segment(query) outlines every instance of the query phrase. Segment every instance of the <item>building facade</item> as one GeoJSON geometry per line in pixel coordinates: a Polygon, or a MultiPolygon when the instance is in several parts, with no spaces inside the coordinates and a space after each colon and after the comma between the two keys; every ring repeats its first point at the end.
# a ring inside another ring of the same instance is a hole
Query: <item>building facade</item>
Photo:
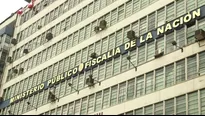
{"type": "Polygon", "coordinates": [[[205,0],[37,0],[33,9],[26,9],[23,14],[17,16],[13,38],[17,43],[15,44],[11,42],[11,46],[9,57],[12,58],[12,62],[7,63],[4,72],[0,96],[4,99],[0,104],[0,114],[32,115],[69,115],[76,114],[102,115],[151,114],[157,115],[160,114],[205,114],[205,49],[204,32],[198,29],[205,30],[205,0]],[[199,41],[198,33],[199,31],[202,39],[199,41]]]}

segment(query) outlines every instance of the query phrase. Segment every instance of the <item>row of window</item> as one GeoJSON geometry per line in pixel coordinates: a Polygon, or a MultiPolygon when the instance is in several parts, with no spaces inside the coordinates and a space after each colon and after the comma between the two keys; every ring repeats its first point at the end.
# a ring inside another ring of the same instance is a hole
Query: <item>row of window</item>
{"type": "MultiPolygon", "coordinates": [[[[58,115],[63,114],[61,115],[71,114],[69,115],[76,114],[88,114],[122,103],[132,99],[137,98],[150,93],[172,86],[197,77],[200,75],[205,75],[205,51],[193,55],[170,64],[154,70],[147,73],[118,84],[84,97],[52,110],[44,114],[50,113],[48,114],[52,115],[56,114],[58,115]]],[[[8,110],[12,111],[15,114],[21,114],[33,109],[34,108],[29,106],[25,103],[30,102],[34,106],[39,107],[49,102],[47,98],[48,98],[48,92],[51,91],[56,95],[56,97],[60,98],[73,92],[76,90],[70,88],[68,85],[72,80],[73,85],[76,89],[81,89],[84,85],[84,81],[81,81],[85,78],[81,74],[78,78],[74,78],[71,80],[68,80],[56,86],[56,88],[51,88],[35,95],[31,96],[31,97],[17,103],[6,108],[1,112],[4,114],[8,114],[8,110]]],[[[189,106],[190,112],[195,113],[197,112],[192,110],[194,107],[189,106]]]]}
{"type": "MultiPolygon", "coordinates": [[[[100,10],[117,0],[107,0],[107,3],[106,0],[103,1],[99,0],[93,0],[95,1],[91,3],[82,9],[78,11],[59,23],[51,28],[47,30],[43,33],[37,37],[32,41],[32,40],[17,50],[17,51],[21,52],[14,58],[17,59],[21,57],[23,55],[21,51],[24,46],[25,46],[27,49],[29,45],[29,50],[31,51],[36,48],[45,43],[46,41],[45,37],[47,33],[51,31],[52,32],[54,37],[57,36],[75,25],[89,17],[100,10]],[[102,4],[100,7],[100,3],[102,4]]],[[[27,28],[19,33],[17,36],[18,41],[21,41],[34,33],[39,30],[38,27],[40,26],[41,28],[46,25],[60,16],[68,10],[68,6],[72,6],[73,5],[73,7],[82,2],[83,0],[70,0],[70,2],[74,1],[73,2],[73,4],[71,3],[70,4],[68,0],[67,1],[58,7],[54,9],[54,10],[47,14],[43,17],[37,21],[35,22],[27,28]]]]}
{"type": "MultiPolygon", "coordinates": [[[[126,36],[125,31],[130,29],[130,24],[129,26],[120,31],[118,31],[122,33],[115,33],[108,37],[101,40],[74,54],[38,72],[23,80],[16,85],[17,87],[14,85],[6,90],[9,91],[14,91],[14,88],[18,88],[19,85],[23,86],[24,80],[25,82],[24,86],[25,84],[24,90],[20,90],[15,92],[10,95],[7,95],[6,99],[30,88],[36,86],[36,85],[62,73],[63,72],[73,68],[78,65],[82,62],[87,62],[85,61],[90,60],[89,55],[95,51],[98,54],[104,53],[114,48],[114,46],[119,46],[117,45],[113,45],[113,43],[118,43],[119,39],[121,42],[122,35],[126,36]],[[33,80],[34,81],[32,84],[28,84],[29,80],[33,80]],[[113,37],[117,37],[115,38],[113,40],[113,37]],[[27,84],[29,85],[28,87],[27,84]]],[[[131,57],[132,62],[136,65],[141,65],[144,63],[153,59],[155,54],[155,49],[164,49],[165,53],[169,53],[175,50],[176,48],[170,44],[173,40],[177,40],[180,46],[188,44],[190,44],[195,41],[194,40],[194,35],[193,33],[195,29],[195,24],[193,30],[188,32],[189,28],[188,29],[183,28],[180,30],[178,30],[162,38],[152,42],[140,47],[136,50],[130,52],[129,54],[131,57]],[[193,41],[189,41],[190,37],[192,38],[193,41]],[[192,35],[188,37],[192,31],[192,35]],[[184,39],[186,35],[187,39],[184,39]],[[187,33],[184,31],[187,30],[187,33]]],[[[99,77],[99,81],[105,78],[107,78],[125,71],[129,68],[127,68],[128,63],[126,59],[126,58],[128,54],[127,54],[108,62],[94,69],[94,71],[97,75],[98,69],[99,71],[99,76],[95,77],[99,77]]],[[[201,28],[205,29],[205,19],[201,19],[198,23],[199,28],[201,28]]],[[[89,72],[85,72],[86,77],[88,76],[89,72]]],[[[34,62],[30,62],[29,65],[32,66],[34,62]]],[[[45,57],[49,56],[44,53],[45,57]]],[[[132,27],[134,27],[133,24],[132,27]]],[[[127,37],[122,37],[125,38],[127,37]]]]}
{"type": "MultiPolygon", "coordinates": [[[[42,63],[63,52],[68,49],[69,49],[73,46],[77,45],[77,44],[82,42],[83,40],[87,39],[95,34],[94,29],[94,28],[97,24],[98,20],[95,20],[97,21],[95,21],[83,28],[79,30],[60,41],[51,46],[23,62],[13,68],[14,69],[24,68],[24,72],[33,68],[42,63]]],[[[13,52],[13,57],[15,60],[18,56],[22,56],[23,54],[23,49],[27,47],[25,46],[29,46],[33,48],[32,49],[37,47],[35,46],[41,46],[40,45],[40,43],[42,43],[44,42],[38,42],[37,43],[39,43],[38,45],[36,44],[35,45],[36,41],[41,40],[41,38],[37,40],[37,38],[35,39],[16,51],[13,52]]],[[[99,19],[100,20],[104,18],[105,18],[107,22],[111,22],[111,19],[109,18],[113,17],[116,19],[114,24],[113,22],[112,25],[113,25],[121,20],[117,20],[117,18],[123,16],[117,15],[116,14],[116,13],[111,12],[99,19]]],[[[133,2],[133,5],[136,5],[136,0],[129,0],[124,6],[124,4],[120,7],[128,6],[130,7],[126,7],[127,11],[129,8],[129,11],[137,11],[131,7],[133,2]]],[[[19,75],[17,75],[12,73],[12,70],[10,70],[7,82],[8,81],[14,78],[19,75]]],[[[109,49],[114,47],[115,46],[114,43],[115,34],[113,34],[110,36],[110,40],[111,44],[113,44],[109,49]]],[[[118,32],[119,34],[118,43],[115,45],[121,44],[121,40],[120,36],[125,32],[122,33],[122,30],[118,32]]],[[[97,46],[96,51],[100,51],[100,46],[101,42],[100,41],[96,43],[99,45],[97,46]]],[[[145,24],[147,23],[145,21],[140,27],[146,28],[145,24]]],[[[81,61],[78,62],[83,62],[87,61],[87,58],[86,58],[81,61]]],[[[132,24],[138,26],[138,22],[132,24]]],[[[87,57],[86,50],[85,52],[85,57],[87,57]]],[[[124,31],[128,31],[129,27],[124,31]]],[[[60,32],[56,30],[55,33],[60,32]]],[[[144,32],[139,32],[141,33],[145,33],[146,29],[144,32]]],[[[126,39],[125,37],[126,41],[128,41],[127,37],[126,39]]],[[[144,18],[143,21],[147,19],[145,18],[144,18]]],[[[117,11],[117,9],[113,10],[116,11],[117,11]]],[[[129,13],[127,14],[131,14],[133,13],[129,13]]],[[[62,29],[64,28],[60,28],[58,29],[62,29]]],[[[99,54],[101,53],[99,52],[98,52],[99,54]]],[[[137,28],[136,31],[138,30],[137,28]]]]}
{"type": "Polygon", "coordinates": [[[178,96],[174,98],[173,98],[163,101],[147,106],[131,111],[121,114],[119,115],[205,115],[205,89],[201,89],[203,90],[200,90],[183,95],[178,96]]]}
{"type": "Polygon", "coordinates": [[[27,37],[28,37],[40,29],[40,28],[37,27],[41,26],[41,28],[54,20],[60,16],[64,13],[65,13],[69,10],[82,2],[84,0],[66,0],[68,1],[64,1],[66,2],[62,4],[58,7],[53,10],[37,21],[32,24],[22,31],[17,34],[17,38],[19,42],[26,38],[27,37]]]}
{"type": "Polygon", "coordinates": [[[33,9],[35,10],[30,10],[26,12],[26,13],[21,16],[20,25],[22,24],[34,16],[45,8],[51,4],[55,1],[57,0],[41,0],[41,2],[40,2],[36,5],[35,5],[33,9]]]}

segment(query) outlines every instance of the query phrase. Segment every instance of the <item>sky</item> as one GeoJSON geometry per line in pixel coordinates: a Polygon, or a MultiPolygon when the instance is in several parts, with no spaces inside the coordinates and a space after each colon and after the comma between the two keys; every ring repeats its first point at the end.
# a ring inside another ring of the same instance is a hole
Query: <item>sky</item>
{"type": "Polygon", "coordinates": [[[0,23],[10,16],[11,14],[15,12],[22,7],[25,7],[28,3],[26,1],[22,0],[0,0],[0,23]]]}

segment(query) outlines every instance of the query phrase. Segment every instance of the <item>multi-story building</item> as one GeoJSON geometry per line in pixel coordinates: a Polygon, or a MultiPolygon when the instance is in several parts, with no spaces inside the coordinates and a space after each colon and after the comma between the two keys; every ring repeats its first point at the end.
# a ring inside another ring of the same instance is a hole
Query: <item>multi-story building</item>
{"type": "MultiPolygon", "coordinates": [[[[15,25],[16,16],[17,15],[13,14],[12,15],[3,21],[1,22],[0,27],[0,88],[1,88],[3,83],[2,82],[4,70],[5,65],[7,61],[6,60],[8,56],[9,52],[9,50],[11,47],[10,42],[12,38],[14,33],[15,25]]],[[[0,89],[1,92],[4,89],[0,89]]],[[[0,98],[0,102],[2,99],[3,98],[0,98]]]]}
{"type": "Polygon", "coordinates": [[[15,114],[56,115],[78,114],[102,115],[113,114],[117,115],[130,114],[191,114],[205,114],[205,40],[205,4],[205,0],[36,0],[34,9],[26,9],[22,15],[18,15],[16,21],[16,25],[11,49],[9,55],[12,61],[6,65],[2,83],[1,94],[4,100],[0,104],[0,114],[15,114]]]}

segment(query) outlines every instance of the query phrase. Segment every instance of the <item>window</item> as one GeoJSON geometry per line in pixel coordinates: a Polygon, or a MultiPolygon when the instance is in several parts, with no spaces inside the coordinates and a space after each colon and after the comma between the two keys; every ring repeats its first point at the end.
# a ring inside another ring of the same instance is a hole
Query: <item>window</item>
{"type": "Polygon", "coordinates": [[[109,50],[111,50],[115,48],[115,34],[114,33],[109,36],[109,40],[108,47],[109,45],[109,50]]]}
{"type": "Polygon", "coordinates": [[[94,50],[96,54],[100,55],[101,53],[101,41],[97,41],[95,44],[95,50],[94,50]]]}
{"type": "Polygon", "coordinates": [[[158,10],[157,13],[157,27],[158,27],[164,24],[165,22],[165,11],[163,7],[162,9],[158,10]]]}
{"type": "Polygon", "coordinates": [[[110,96],[109,98],[110,94],[110,89],[108,88],[109,89],[105,89],[103,92],[103,100],[102,105],[103,103],[103,109],[107,108],[109,106],[109,102],[110,96]]]}
{"type": "Polygon", "coordinates": [[[102,1],[103,0],[100,0],[101,4],[100,2],[100,9],[104,9],[102,8],[106,7],[106,0],[102,1]]]}
{"type": "Polygon", "coordinates": [[[178,17],[184,14],[185,12],[185,7],[184,0],[177,0],[176,3],[176,13],[177,17],[178,17]]]}
{"type": "Polygon", "coordinates": [[[70,61],[69,65],[70,63],[69,68],[70,69],[71,69],[75,67],[75,54],[71,55],[70,61]]]}
{"type": "Polygon", "coordinates": [[[126,11],[125,12],[125,17],[130,17],[128,16],[132,15],[132,0],[130,0],[126,3],[125,8],[126,11]]]}
{"type": "Polygon", "coordinates": [[[87,111],[87,97],[86,97],[82,99],[81,111],[81,115],[88,114],[86,113],[87,111]]]}
{"type": "Polygon", "coordinates": [[[50,79],[52,78],[53,70],[53,65],[52,65],[48,67],[48,75],[47,73],[48,79],[50,79]]]}
{"type": "Polygon", "coordinates": [[[111,22],[110,24],[111,18],[110,20],[111,14],[112,13],[108,13],[105,15],[105,19],[107,22],[107,26],[110,26],[111,22]]]}
{"type": "Polygon", "coordinates": [[[74,113],[75,111],[74,115],[80,115],[80,100],[76,100],[78,101],[75,101],[75,104],[74,113]]]}
{"type": "Polygon", "coordinates": [[[111,19],[110,24],[111,26],[115,24],[117,21],[117,9],[113,9],[115,10],[111,11],[111,19]]]}
{"type": "Polygon", "coordinates": [[[200,75],[204,75],[205,73],[205,52],[201,52],[199,55],[199,71],[200,75]]]}
{"type": "Polygon", "coordinates": [[[67,39],[68,40],[67,43],[67,49],[71,47],[72,47],[72,41],[73,37],[72,39],[73,35],[69,35],[67,39]]]}
{"type": "Polygon", "coordinates": [[[144,95],[144,75],[137,77],[136,90],[136,96],[139,97],[143,95],[144,95]]]}
{"type": "Polygon", "coordinates": [[[174,83],[174,64],[173,64],[166,66],[165,73],[165,79],[166,79],[165,83],[166,87],[172,86],[174,83]]]}
{"type": "Polygon", "coordinates": [[[65,95],[66,83],[65,81],[61,83],[60,92],[59,98],[60,96],[60,98],[64,96],[65,95]]]}
{"type": "Polygon", "coordinates": [[[152,115],[153,113],[152,114],[153,110],[153,106],[151,105],[144,108],[144,115],[152,115]]]}
{"type": "Polygon", "coordinates": [[[73,35],[73,46],[74,46],[78,44],[78,31],[76,31],[73,35]]]}
{"type": "Polygon", "coordinates": [[[92,3],[88,5],[88,16],[89,18],[92,14],[93,16],[93,10],[94,10],[93,6],[94,8],[93,1],[92,3]]]}
{"type": "Polygon", "coordinates": [[[175,17],[174,3],[175,2],[172,3],[168,5],[167,5],[166,9],[167,7],[166,12],[166,21],[168,21],[168,22],[174,19],[175,17]]]}
{"type": "Polygon", "coordinates": [[[68,105],[67,104],[63,106],[62,109],[62,113],[60,114],[65,115],[67,114],[67,109],[68,105]]]}
{"type": "Polygon", "coordinates": [[[70,103],[69,102],[68,114],[70,115],[74,115],[74,102],[70,103]]]}
{"type": "Polygon", "coordinates": [[[127,90],[127,99],[129,100],[134,98],[134,93],[135,83],[135,79],[132,79],[128,81],[127,90]]]}
{"type": "Polygon", "coordinates": [[[176,83],[179,83],[184,81],[185,79],[185,60],[180,61],[176,62],[176,83]]]}
{"type": "Polygon", "coordinates": [[[174,45],[173,47],[172,42],[174,39],[174,33],[172,33],[166,36],[166,52],[167,54],[173,51],[174,49],[174,45]]]}
{"type": "Polygon", "coordinates": [[[78,85],[78,89],[82,89],[84,86],[84,81],[85,77],[84,74],[80,74],[79,76],[78,85]]]}
{"type": "Polygon", "coordinates": [[[174,108],[175,110],[174,103],[174,99],[169,99],[171,100],[166,100],[165,103],[165,115],[174,115],[174,108]]]}
{"type": "Polygon", "coordinates": [[[188,115],[198,115],[199,114],[198,111],[198,92],[196,92],[188,94],[188,115]]]}
{"type": "Polygon", "coordinates": [[[201,107],[201,115],[204,115],[205,113],[205,89],[204,89],[200,91],[200,95],[201,107]]]}
{"type": "Polygon", "coordinates": [[[99,81],[104,80],[105,76],[105,64],[103,64],[99,66],[99,75],[98,79],[99,81]]]}
{"type": "Polygon", "coordinates": [[[94,94],[89,96],[88,107],[88,114],[94,112],[94,101],[95,97],[94,99],[95,95],[94,94]]]}
{"type": "Polygon", "coordinates": [[[108,38],[104,38],[103,40],[102,38],[102,45],[101,50],[102,48],[102,54],[108,51],[108,38]]]}
{"type": "Polygon", "coordinates": [[[119,92],[118,99],[118,103],[121,103],[125,101],[126,99],[126,82],[122,83],[119,85],[119,92]]]}
{"type": "Polygon", "coordinates": [[[58,107],[56,113],[56,115],[61,115],[61,107],[58,107]]]}
{"type": "Polygon", "coordinates": [[[113,75],[119,74],[120,72],[120,57],[114,59],[113,70],[113,75]]]}
{"type": "Polygon", "coordinates": [[[130,112],[126,112],[126,115],[133,115],[133,111],[128,111],[130,112]]]}
{"type": "Polygon", "coordinates": [[[68,17],[66,20],[65,25],[65,29],[63,30],[68,30],[71,26],[71,17],[68,17]]]}
{"type": "Polygon", "coordinates": [[[111,88],[111,94],[110,105],[112,106],[117,104],[117,90],[118,86],[117,85],[112,87],[111,88]]]}
{"type": "Polygon", "coordinates": [[[145,46],[140,46],[138,50],[138,65],[140,65],[144,63],[145,61],[145,46]]]}
{"type": "Polygon", "coordinates": [[[85,29],[85,39],[88,39],[91,35],[91,25],[90,24],[86,26],[85,29]]]}
{"type": "Polygon", "coordinates": [[[88,13],[88,10],[87,12],[88,8],[87,6],[83,8],[82,19],[83,20],[87,18],[88,16],[87,17],[88,13]]]}
{"type": "Polygon", "coordinates": [[[121,68],[121,72],[123,72],[127,70],[128,68],[128,62],[127,58],[128,54],[123,54],[125,55],[122,55],[121,68]]]}
{"type": "Polygon", "coordinates": [[[54,35],[58,36],[59,35],[61,30],[60,31],[61,27],[60,23],[56,25],[56,34],[54,35]]]}
{"type": "Polygon", "coordinates": [[[183,28],[181,29],[176,31],[176,41],[178,45],[179,46],[183,47],[185,44],[185,28],[183,28]]]}
{"type": "Polygon", "coordinates": [[[101,91],[97,93],[96,92],[96,96],[95,100],[96,98],[95,103],[95,111],[97,111],[101,110],[102,106],[102,92],[101,91]]]}
{"type": "Polygon", "coordinates": [[[121,45],[123,41],[122,36],[123,32],[122,34],[122,29],[116,32],[116,43],[115,41],[116,45],[115,46],[117,47],[121,45]]]}
{"type": "Polygon", "coordinates": [[[151,93],[153,90],[153,72],[149,72],[151,73],[147,73],[146,76],[146,84],[145,82],[146,86],[145,89],[147,90],[145,91],[146,93],[147,94],[151,93]]]}
{"type": "Polygon", "coordinates": [[[136,110],[135,111],[135,115],[143,115],[143,109],[141,108],[136,110]]]}
{"type": "Polygon", "coordinates": [[[131,41],[127,38],[127,33],[130,29],[130,25],[129,25],[125,27],[124,26],[123,34],[124,32],[123,36],[123,40],[124,38],[123,43],[129,42],[127,41],[131,41]]]}
{"type": "Polygon", "coordinates": [[[187,13],[188,12],[189,12],[195,9],[196,5],[195,6],[196,1],[194,0],[186,0],[187,13]]]}
{"type": "Polygon", "coordinates": [[[107,62],[106,63],[106,70],[105,75],[106,73],[106,78],[108,78],[112,76],[112,60],[107,62]]]}
{"type": "Polygon", "coordinates": [[[143,9],[149,5],[149,0],[141,0],[141,9],[143,9]]]}
{"type": "Polygon", "coordinates": [[[197,68],[196,55],[192,56],[187,58],[187,79],[191,79],[196,77],[197,75],[197,68]]]}
{"type": "Polygon", "coordinates": [[[187,28],[187,44],[191,44],[195,42],[195,24],[191,25],[188,25],[187,28]]]}
{"type": "Polygon", "coordinates": [[[143,17],[145,18],[140,19],[140,29],[139,32],[140,30],[140,35],[141,35],[147,32],[147,17],[143,17]]]}
{"type": "Polygon", "coordinates": [[[51,58],[55,56],[56,54],[56,52],[57,44],[54,44],[52,48],[52,51],[51,58]]]}
{"type": "Polygon", "coordinates": [[[84,48],[82,51],[82,62],[86,62],[87,61],[88,53],[86,52],[88,52],[87,48],[84,48]]]}
{"type": "Polygon", "coordinates": [[[155,108],[154,115],[163,115],[163,102],[162,102],[155,104],[155,108]]]}
{"type": "Polygon", "coordinates": [[[176,115],[186,115],[186,98],[184,94],[183,96],[177,97],[176,100],[176,115]]]}
{"type": "Polygon", "coordinates": [[[151,14],[148,16],[148,22],[149,20],[148,25],[149,25],[148,28],[149,32],[150,31],[154,29],[155,29],[155,12],[151,14]]]}
{"type": "Polygon", "coordinates": [[[86,28],[82,28],[81,30],[80,28],[79,35],[79,43],[81,43],[84,39],[85,31],[84,33],[85,29],[86,28]]]}
{"type": "Polygon", "coordinates": [[[71,86],[70,88],[69,83],[71,83],[71,79],[70,79],[66,81],[66,87],[65,94],[68,95],[71,91],[71,86]]]}
{"type": "Polygon", "coordinates": [[[39,95],[38,102],[38,106],[39,108],[42,104],[43,100],[43,92],[40,92],[39,95]]]}
{"type": "Polygon", "coordinates": [[[155,84],[155,90],[159,90],[164,88],[164,75],[163,68],[156,70],[155,75],[156,76],[155,78],[155,82],[156,86],[155,84]]]}
{"type": "Polygon", "coordinates": [[[76,23],[76,14],[77,13],[73,14],[71,18],[71,22],[70,27],[73,27],[76,23]]]}
{"type": "Polygon", "coordinates": [[[125,13],[124,8],[124,4],[120,6],[119,5],[118,12],[118,22],[122,20],[123,20],[125,15],[123,14],[125,14],[124,11],[125,13]]]}
{"type": "Polygon", "coordinates": [[[155,41],[154,41],[147,43],[147,61],[154,59],[155,51],[155,41]]]}

